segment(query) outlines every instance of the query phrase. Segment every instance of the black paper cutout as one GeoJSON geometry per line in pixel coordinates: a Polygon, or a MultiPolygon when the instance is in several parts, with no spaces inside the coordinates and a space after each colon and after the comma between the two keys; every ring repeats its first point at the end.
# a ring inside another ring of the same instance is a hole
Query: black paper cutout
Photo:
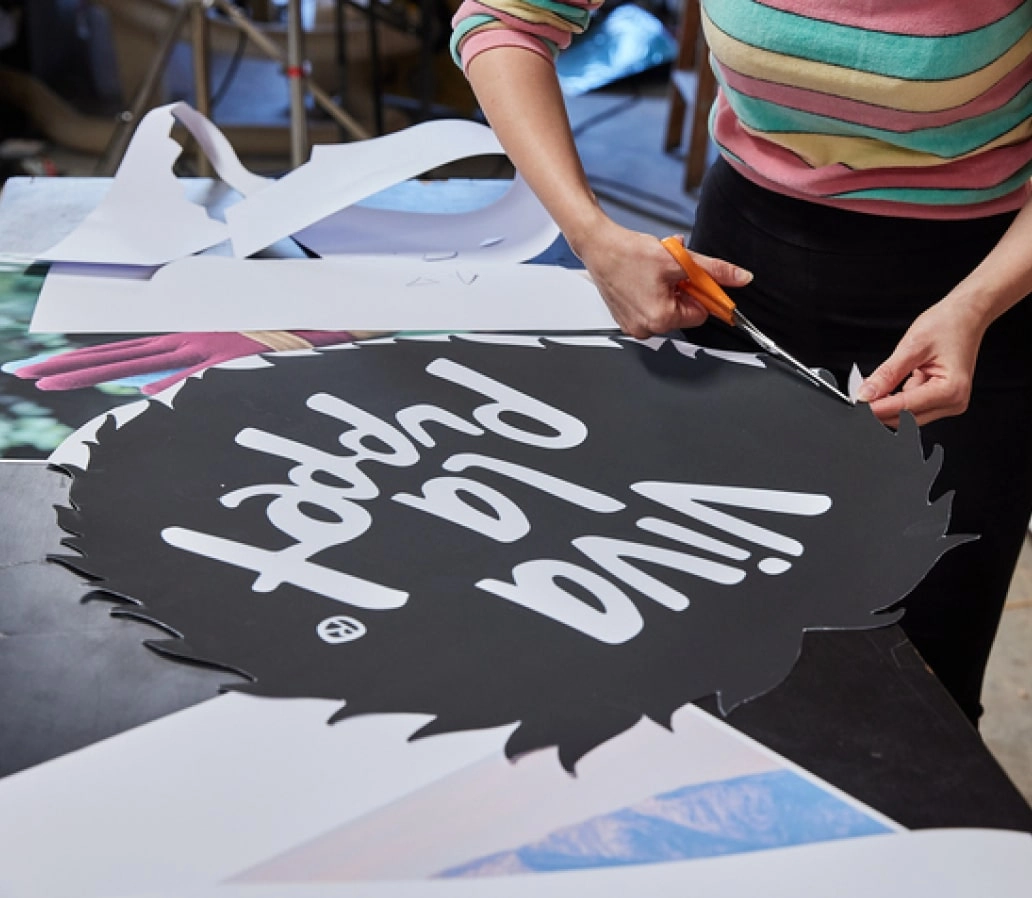
{"type": "Polygon", "coordinates": [[[676,708],[715,693],[724,712],[778,685],[798,658],[803,630],[874,628],[898,621],[897,605],[945,551],[968,537],[946,535],[951,494],[927,501],[942,453],[925,460],[915,423],[907,417],[897,433],[884,428],[864,406],[847,407],[787,371],[724,360],[671,342],[578,345],[567,341],[505,346],[454,338],[442,341],[398,341],[297,356],[269,356],[272,366],[255,370],[213,369],[183,385],[170,408],[158,402],[119,429],[110,418],[101,426],[87,470],[72,470],[71,505],[59,517],[78,556],[56,559],[97,580],[99,589],[135,604],[116,610],[180,635],[146,643],[164,655],[241,672],[252,681],[225,687],[264,696],[328,698],[343,701],[332,721],[367,713],[412,712],[435,716],[416,736],[520,722],[505,747],[508,757],[553,744],[567,770],[585,753],[646,716],[667,727],[676,708]],[[712,486],[805,493],[820,511],[798,514],[713,503],[703,495],[712,486]],[[522,563],[528,579],[563,588],[559,603],[589,622],[581,628],[533,609],[541,590],[515,588],[514,568],[522,563]],[[307,562],[280,584],[274,564],[289,547],[307,562]],[[230,540],[249,560],[230,563],[209,556],[215,539],[230,540]],[[358,597],[341,573],[366,581],[357,606],[327,595],[358,597]],[[669,496],[701,491],[704,500],[669,508],[669,496]],[[427,511],[427,495],[449,505],[447,516],[427,511]],[[301,483],[321,497],[322,506],[298,499],[301,483]]]}

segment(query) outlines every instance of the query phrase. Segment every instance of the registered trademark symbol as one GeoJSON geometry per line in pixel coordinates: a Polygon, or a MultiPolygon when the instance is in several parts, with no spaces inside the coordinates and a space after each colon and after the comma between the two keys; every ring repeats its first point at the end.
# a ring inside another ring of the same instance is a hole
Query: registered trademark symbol
{"type": "Polygon", "coordinates": [[[317,633],[324,642],[332,645],[355,641],[366,634],[367,629],[363,623],[351,616],[332,616],[321,621],[317,627],[317,633]]]}

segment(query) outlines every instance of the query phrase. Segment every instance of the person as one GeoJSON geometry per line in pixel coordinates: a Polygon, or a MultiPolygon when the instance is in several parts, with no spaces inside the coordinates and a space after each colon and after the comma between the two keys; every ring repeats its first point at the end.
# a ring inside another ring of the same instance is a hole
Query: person
{"type": "MultiPolygon", "coordinates": [[[[1012,574],[1032,513],[1032,303],[1020,302],[1032,289],[1032,3],[1027,0],[935,0],[852,2],[845,0],[701,0],[702,23],[719,87],[709,126],[718,154],[702,185],[689,248],[760,329],[805,363],[829,369],[843,383],[854,362],[867,374],[858,396],[883,423],[894,427],[904,411],[917,418],[927,454],[940,443],[945,459],[933,490],[954,490],[951,531],[980,537],[948,552],[906,601],[903,629],[969,719],[978,722],[983,676],[1012,574]]],[[[578,156],[554,68],[554,56],[586,27],[597,0],[464,0],[453,18],[452,47],[491,126],[516,166],[554,218],[595,282],[621,329],[636,338],[696,327],[689,339],[702,345],[735,346],[737,337],[676,289],[683,272],[654,236],[627,231],[607,216],[594,196],[578,156]]]]}

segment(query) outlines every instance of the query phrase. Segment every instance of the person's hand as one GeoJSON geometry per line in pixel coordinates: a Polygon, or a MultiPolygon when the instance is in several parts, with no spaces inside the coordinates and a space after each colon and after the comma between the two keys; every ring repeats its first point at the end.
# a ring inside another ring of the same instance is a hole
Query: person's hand
{"type": "Polygon", "coordinates": [[[13,373],[24,379],[35,379],[37,388],[44,390],[72,390],[133,376],[169,371],[174,373],[144,386],[141,392],[151,396],[198,371],[235,358],[278,350],[307,348],[351,341],[354,335],[339,331],[284,331],[245,333],[217,332],[173,333],[87,347],[60,354],[40,362],[21,367],[13,373]]]}
{"type": "MultiPolygon", "coordinates": [[[[677,288],[677,284],[686,278],[683,270],[655,236],[630,231],[610,222],[591,235],[591,240],[573,249],[580,257],[621,330],[634,337],[641,338],[700,325],[706,320],[707,312],[694,300],[677,288]]],[[[747,284],[753,276],[748,272],[728,262],[692,253],[694,258],[720,285],[732,287],[747,284]]]]}
{"type": "Polygon", "coordinates": [[[858,400],[868,402],[874,414],[885,424],[897,427],[900,414],[907,410],[921,424],[965,412],[969,401],[978,350],[988,323],[971,305],[956,297],[947,297],[920,315],[907,331],[890,357],[865,379],[857,395],[858,400]]]}

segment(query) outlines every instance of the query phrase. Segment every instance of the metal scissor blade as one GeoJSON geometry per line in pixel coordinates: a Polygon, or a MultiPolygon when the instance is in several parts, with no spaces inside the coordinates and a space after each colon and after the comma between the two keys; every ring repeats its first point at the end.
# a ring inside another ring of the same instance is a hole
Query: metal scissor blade
{"type": "Polygon", "coordinates": [[[838,398],[850,405],[856,404],[851,398],[786,352],[748,320],[741,312],[735,309],[734,313],[735,325],[739,327],[745,332],[760,346],[768,353],[784,362],[796,372],[815,385],[830,392],[838,398]]]}

